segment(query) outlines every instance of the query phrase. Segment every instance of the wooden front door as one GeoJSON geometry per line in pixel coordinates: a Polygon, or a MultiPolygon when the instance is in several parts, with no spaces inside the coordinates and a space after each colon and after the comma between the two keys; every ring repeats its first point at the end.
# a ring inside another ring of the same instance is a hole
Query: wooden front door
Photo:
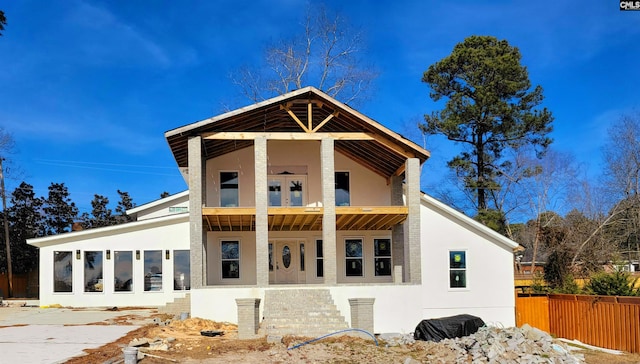
{"type": "Polygon", "coordinates": [[[300,257],[299,252],[299,243],[294,240],[281,240],[270,243],[270,271],[272,269],[270,283],[279,284],[293,284],[298,283],[299,261],[300,257]]]}

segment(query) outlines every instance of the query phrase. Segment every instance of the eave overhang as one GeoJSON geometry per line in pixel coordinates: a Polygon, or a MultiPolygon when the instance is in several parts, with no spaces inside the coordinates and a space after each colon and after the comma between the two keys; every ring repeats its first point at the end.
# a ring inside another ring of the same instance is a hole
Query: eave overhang
{"type": "Polygon", "coordinates": [[[307,87],[277,97],[169,131],[164,134],[179,167],[188,167],[188,157],[187,142],[189,138],[200,135],[203,139],[203,156],[207,159],[213,158],[252,146],[255,137],[265,137],[270,140],[320,140],[327,137],[335,139],[335,149],[380,175],[386,177],[401,174],[404,170],[404,164],[407,158],[418,158],[421,164],[429,158],[429,152],[412,142],[337,100],[312,87],[307,87]]]}

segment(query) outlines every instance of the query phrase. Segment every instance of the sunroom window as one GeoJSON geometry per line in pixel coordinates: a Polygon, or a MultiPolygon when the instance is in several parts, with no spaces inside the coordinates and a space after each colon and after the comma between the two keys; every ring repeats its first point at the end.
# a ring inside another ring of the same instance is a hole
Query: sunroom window
{"type": "Polygon", "coordinates": [[[72,292],[73,265],[72,252],[70,251],[54,251],[54,270],[53,274],[54,284],[54,292],[72,292]]]}

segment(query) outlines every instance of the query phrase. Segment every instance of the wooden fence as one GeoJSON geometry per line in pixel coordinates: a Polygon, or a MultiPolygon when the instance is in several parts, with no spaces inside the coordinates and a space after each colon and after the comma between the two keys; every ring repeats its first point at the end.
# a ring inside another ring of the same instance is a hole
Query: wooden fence
{"type": "Polygon", "coordinates": [[[519,295],[516,299],[516,322],[518,326],[526,323],[539,328],[559,337],[578,340],[591,345],[635,353],[640,353],[640,297],[626,297],[552,294],[547,296],[531,296],[519,295]]]}
{"type": "MultiPolygon", "coordinates": [[[[13,293],[13,297],[18,298],[37,298],[39,294],[39,276],[38,269],[25,274],[12,274],[13,282],[12,283],[13,293]]],[[[0,296],[6,299],[8,298],[8,278],[6,273],[0,273],[0,296]]]]}
{"type": "Polygon", "coordinates": [[[526,323],[532,326],[547,332],[550,332],[549,303],[549,298],[547,295],[521,294],[516,297],[516,325],[519,327],[526,323]]]}

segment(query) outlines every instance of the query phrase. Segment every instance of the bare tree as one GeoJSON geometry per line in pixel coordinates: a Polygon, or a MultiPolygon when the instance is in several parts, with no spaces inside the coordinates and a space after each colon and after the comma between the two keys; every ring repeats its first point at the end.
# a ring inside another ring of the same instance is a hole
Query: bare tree
{"type": "Polygon", "coordinates": [[[372,67],[366,65],[362,57],[365,43],[361,32],[349,26],[348,21],[339,14],[330,14],[325,7],[313,7],[309,6],[299,34],[289,39],[278,41],[266,48],[263,64],[255,66],[244,66],[232,73],[230,77],[233,83],[238,86],[244,96],[255,102],[310,85],[314,86],[331,96],[346,103],[353,103],[365,99],[377,74],[372,67]]]}
{"type": "Polygon", "coordinates": [[[617,122],[612,124],[608,131],[608,141],[603,148],[604,166],[606,183],[614,197],[623,198],[626,196],[638,195],[640,192],[640,113],[636,112],[635,114],[631,114],[623,115],[617,122]]]}

